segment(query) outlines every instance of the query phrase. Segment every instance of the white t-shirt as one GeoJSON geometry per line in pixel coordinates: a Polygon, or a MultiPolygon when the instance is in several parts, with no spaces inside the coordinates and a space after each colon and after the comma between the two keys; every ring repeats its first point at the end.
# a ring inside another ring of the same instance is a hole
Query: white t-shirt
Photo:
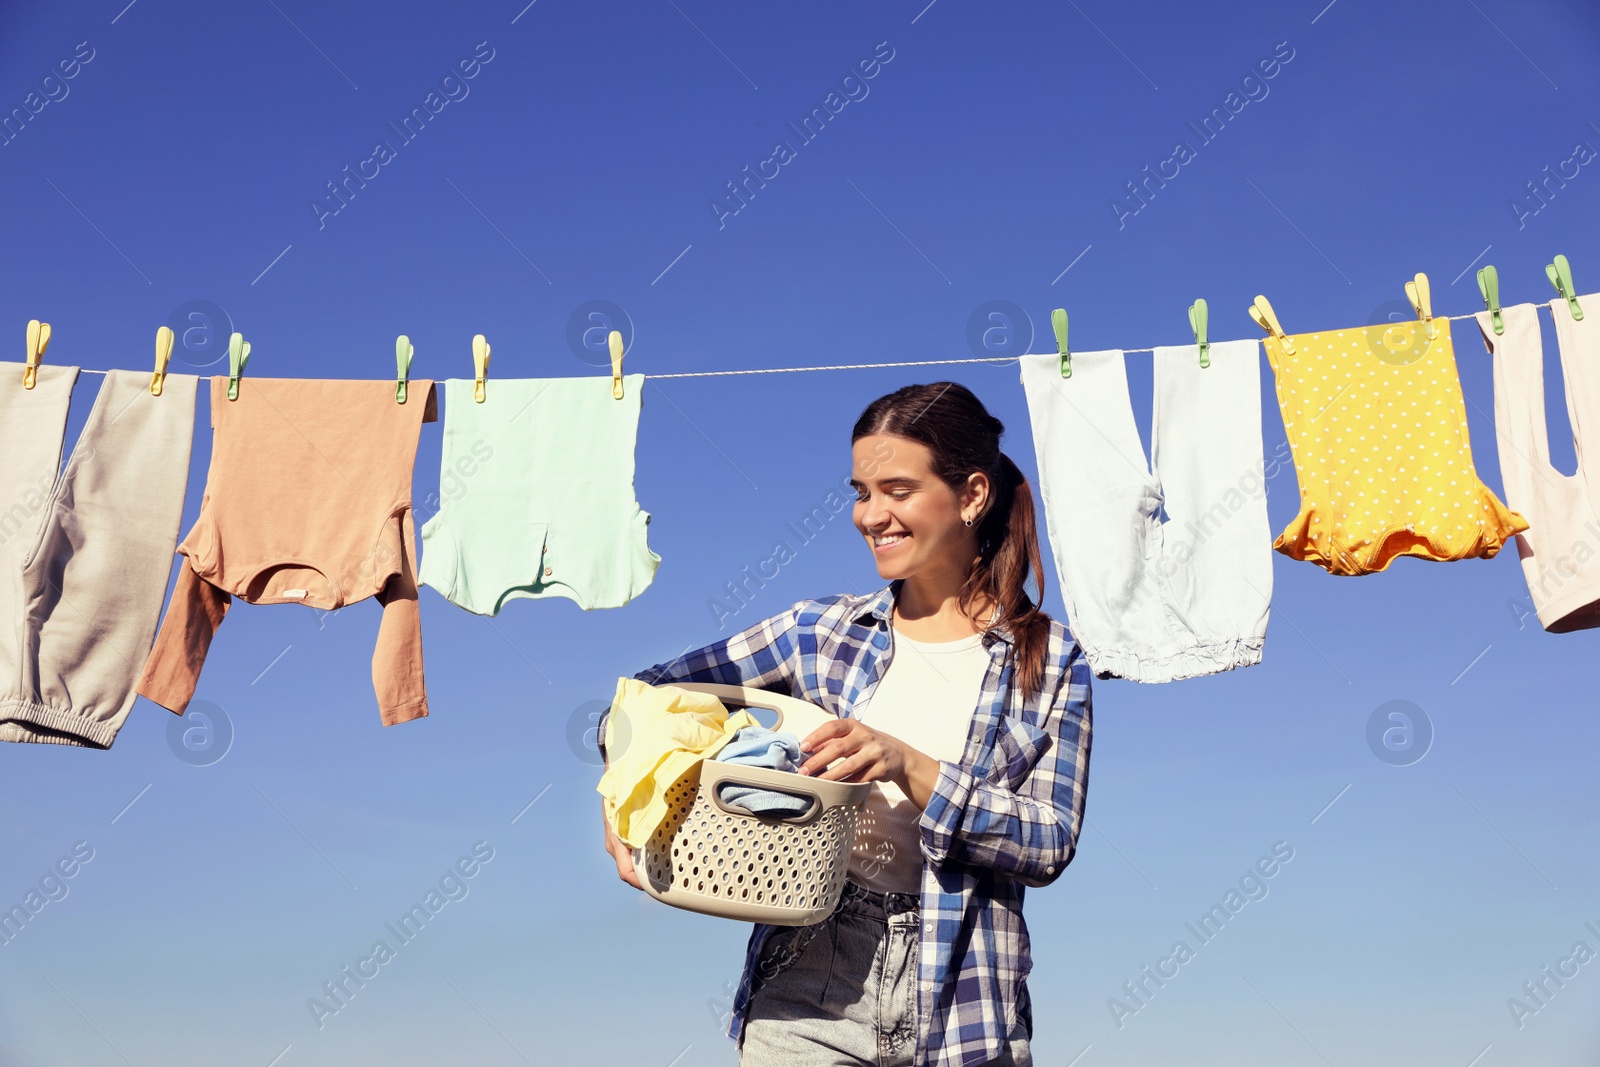
{"type": "MultiPolygon", "coordinates": [[[[934,759],[960,763],[990,657],[979,633],[951,642],[916,641],[895,630],[891,662],[865,706],[854,710],[855,718],[898,739],[934,759]]],[[[921,851],[919,823],[922,812],[893,782],[874,782],[858,821],[857,835],[848,870],[849,879],[877,892],[920,893],[924,859],[921,851]]]]}

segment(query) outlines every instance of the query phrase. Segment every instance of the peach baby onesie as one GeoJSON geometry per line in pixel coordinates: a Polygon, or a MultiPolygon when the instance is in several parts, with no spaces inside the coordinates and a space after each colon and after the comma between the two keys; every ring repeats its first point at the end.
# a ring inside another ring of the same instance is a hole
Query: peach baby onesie
{"type": "Polygon", "coordinates": [[[415,570],[416,551],[411,498],[412,473],[421,424],[438,418],[434,382],[411,380],[406,404],[397,403],[394,380],[242,379],[236,400],[227,399],[228,378],[219,375],[211,380],[213,449],[199,518],[177,549],[187,560],[136,689],[139,694],[181,715],[192,697],[210,644],[233,596],[252,604],[300,604],[330,610],[373,596],[384,606],[371,668],[382,722],[391,725],[427,715],[415,570]]]}

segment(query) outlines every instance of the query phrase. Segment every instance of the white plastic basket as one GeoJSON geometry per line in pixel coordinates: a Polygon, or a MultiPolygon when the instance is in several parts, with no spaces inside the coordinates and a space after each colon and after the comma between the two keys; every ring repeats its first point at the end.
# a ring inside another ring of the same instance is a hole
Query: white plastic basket
{"type": "MultiPolygon", "coordinates": [[[[631,850],[643,889],[657,900],[682,909],[744,921],[803,927],[821,921],[833,912],[841,894],[855,840],[857,820],[872,784],[835,782],[778,770],[702,759],[667,790],[668,813],[644,847],[631,850]],[[723,804],[717,792],[725,781],[811,797],[811,806],[799,815],[759,815],[723,804]]],[[[802,738],[835,716],[816,705],[761,689],[710,683],[674,682],[680,688],[711,694],[730,707],[766,708],[779,714],[774,727],[802,738]]]]}

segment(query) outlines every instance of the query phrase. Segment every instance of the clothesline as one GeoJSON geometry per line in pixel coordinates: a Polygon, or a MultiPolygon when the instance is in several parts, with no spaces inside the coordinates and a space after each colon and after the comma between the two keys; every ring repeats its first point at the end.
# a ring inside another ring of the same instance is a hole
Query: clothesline
{"type": "MultiPolygon", "coordinates": [[[[662,379],[822,371],[861,369],[877,369],[952,364],[1016,362],[1022,356],[1003,357],[971,357],[929,360],[796,367],[720,370],[696,372],[653,373],[643,375],[647,379],[662,379]]],[[[1475,318],[1475,312],[1460,315],[1438,316],[1433,318],[1453,321],[1475,318]]],[[[1154,348],[1121,349],[1124,354],[1153,353],[1154,348]]],[[[107,370],[81,369],[80,374],[106,374],[107,370]]],[[[225,375],[204,375],[200,380],[209,380],[214,377],[229,377],[225,375]]],[[[1040,353],[1051,356],[1056,353],[1040,353]]]]}

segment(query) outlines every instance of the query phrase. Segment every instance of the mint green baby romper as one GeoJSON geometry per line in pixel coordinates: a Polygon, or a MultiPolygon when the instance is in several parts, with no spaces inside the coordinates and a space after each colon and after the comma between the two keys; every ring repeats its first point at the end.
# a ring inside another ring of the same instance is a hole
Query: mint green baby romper
{"type": "Polygon", "coordinates": [[[563,596],[587,610],[622,606],[649,587],[661,558],[646,544],[650,514],[637,503],[633,484],[643,373],[623,376],[624,398],[614,400],[610,376],[487,381],[485,403],[475,403],[473,379],[446,380],[439,511],[423,525],[420,580],[454,603],[477,614],[495,616],[509,599],[563,596]]]}

